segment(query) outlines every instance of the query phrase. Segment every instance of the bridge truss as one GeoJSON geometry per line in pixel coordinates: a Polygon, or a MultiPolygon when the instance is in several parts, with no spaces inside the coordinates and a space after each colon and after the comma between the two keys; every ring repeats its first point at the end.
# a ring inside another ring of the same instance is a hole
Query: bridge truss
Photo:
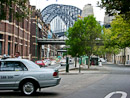
{"type": "Polygon", "coordinates": [[[66,27],[70,27],[73,26],[74,22],[77,21],[79,15],[81,15],[82,11],[82,10],[74,6],[68,5],[57,4],[54,4],[50,5],[43,9],[41,12],[43,19],[44,22],[46,23],[50,23],[54,18],[58,16],[62,19],[66,26],[66,27]]]}

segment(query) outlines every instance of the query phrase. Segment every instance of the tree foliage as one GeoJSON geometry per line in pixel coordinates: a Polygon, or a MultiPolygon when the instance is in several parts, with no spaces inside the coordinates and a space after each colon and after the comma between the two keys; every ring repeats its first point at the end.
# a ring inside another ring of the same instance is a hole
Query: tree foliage
{"type": "Polygon", "coordinates": [[[119,14],[123,15],[123,17],[125,20],[130,19],[130,1],[128,0],[101,0],[101,4],[97,3],[101,6],[100,7],[104,8],[103,7],[107,8],[106,9],[107,14],[112,15],[113,15],[118,12],[119,14]]]}
{"type": "Polygon", "coordinates": [[[87,17],[83,18],[85,19],[80,19],[77,21],[75,23],[73,27],[69,28],[68,33],[68,41],[67,39],[66,44],[70,46],[68,49],[68,53],[71,55],[76,57],[77,56],[88,55],[90,57],[92,55],[94,48],[95,44],[96,46],[96,41],[95,39],[99,37],[101,33],[101,27],[99,23],[98,23],[94,17],[95,16],[89,16],[87,17]]]}
{"type": "Polygon", "coordinates": [[[104,46],[95,46],[94,49],[94,55],[101,57],[101,56],[105,56],[106,53],[105,48],[104,46]]]}
{"type": "Polygon", "coordinates": [[[111,29],[112,28],[104,28],[104,38],[103,36],[104,42],[104,47],[103,45],[105,53],[108,54],[114,54],[114,63],[116,63],[115,59],[115,55],[119,53],[120,51],[120,49],[117,43],[119,41],[117,39],[113,39],[115,40],[111,39],[113,35],[111,29]]]}
{"type": "MultiPolygon", "coordinates": [[[[116,19],[112,21],[111,26],[112,27],[108,29],[104,29],[104,35],[105,33],[104,39],[104,43],[106,48],[111,49],[113,54],[115,54],[119,53],[119,49],[125,49],[126,47],[130,47],[130,24],[120,16],[116,16],[116,19]]],[[[124,65],[125,63],[125,55],[124,57],[124,65]]]]}
{"type": "Polygon", "coordinates": [[[117,16],[115,20],[112,21],[111,26],[111,33],[112,31],[111,37],[111,41],[113,41],[113,45],[118,45],[120,49],[121,48],[129,47],[130,45],[130,24],[124,20],[121,16],[117,16]]]}
{"type": "Polygon", "coordinates": [[[113,20],[111,24],[111,28],[108,29],[104,29],[105,36],[104,34],[105,37],[103,38],[105,38],[104,41],[105,46],[107,47],[111,46],[111,47],[115,46],[121,48],[129,47],[130,45],[130,24],[124,20],[121,16],[116,16],[116,19],[113,20]]]}
{"type": "Polygon", "coordinates": [[[6,16],[7,14],[12,15],[13,13],[13,17],[18,20],[24,17],[27,17],[28,16],[30,12],[29,8],[26,3],[27,3],[28,0],[1,0],[0,3],[0,20],[6,20],[7,17],[6,16]]]}

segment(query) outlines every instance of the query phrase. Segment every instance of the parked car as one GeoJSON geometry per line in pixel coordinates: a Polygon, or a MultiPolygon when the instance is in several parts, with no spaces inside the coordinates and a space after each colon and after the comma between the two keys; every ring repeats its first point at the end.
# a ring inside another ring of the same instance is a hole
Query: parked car
{"type": "Polygon", "coordinates": [[[39,89],[41,88],[50,87],[58,85],[60,82],[61,78],[60,78],[58,73],[59,73],[57,69],[41,68],[36,64],[33,62],[26,59],[23,59],[10,58],[6,59],[1,59],[0,62],[0,90],[20,90],[23,94],[27,95],[31,95],[35,93],[39,87],[39,89]]]}
{"type": "Polygon", "coordinates": [[[51,65],[52,65],[56,64],[56,60],[51,60],[51,65]]]}
{"type": "Polygon", "coordinates": [[[48,66],[51,65],[51,60],[49,59],[44,59],[44,61],[43,61],[47,67],[48,66]]]}
{"type": "Polygon", "coordinates": [[[66,64],[66,59],[62,59],[61,58],[60,63],[61,66],[65,66],[66,64]]]}
{"type": "Polygon", "coordinates": [[[99,58],[99,62],[100,61],[104,63],[107,61],[103,58],[99,58]]]}
{"type": "Polygon", "coordinates": [[[74,63],[74,59],[72,58],[69,59],[69,64],[73,64],[74,63]]]}
{"type": "Polygon", "coordinates": [[[34,62],[41,67],[46,67],[47,65],[46,66],[43,60],[38,60],[34,62]]]}

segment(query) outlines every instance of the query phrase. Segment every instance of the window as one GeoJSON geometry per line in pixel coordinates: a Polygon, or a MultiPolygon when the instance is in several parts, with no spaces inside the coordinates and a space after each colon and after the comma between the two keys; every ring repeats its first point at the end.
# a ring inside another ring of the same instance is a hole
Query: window
{"type": "Polygon", "coordinates": [[[3,71],[14,71],[14,62],[9,62],[11,61],[7,62],[0,62],[0,70],[3,71]]]}
{"type": "Polygon", "coordinates": [[[2,61],[4,62],[0,62],[0,71],[27,71],[27,69],[24,65],[23,63],[19,62],[15,61],[17,62],[13,61],[4,61],[6,62],[2,61]]]}
{"type": "Polygon", "coordinates": [[[10,2],[9,13],[9,22],[12,22],[12,8],[11,10],[12,6],[12,1],[10,0],[9,4],[10,2]]]}
{"type": "Polygon", "coordinates": [[[15,42],[18,42],[18,38],[15,37],[15,42]]]}
{"type": "Polygon", "coordinates": [[[10,8],[9,13],[9,22],[12,22],[12,12],[10,8]]]}
{"type": "Polygon", "coordinates": [[[10,43],[8,43],[8,55],[10,55],[10,43]]]}
{"type": "Polygon", "coordinates": [[[16,20],[16,25],[19,26],[19,22],[20,21],[16,20]]]}
{"type": "Polygon", "coordinates": [[[3,34],[0,34],[0,39],[3,39],[3,34]]]}
{"type": "Polygon", "coordinates": [[[11,36],[8,36],[8,40],[11,41],[11,36]]]}
{"type": "Polygon", "coordinates": [[[24,28],[24,18],[22,18],[22,28],[24,28]]]}
{"type": "Polygon", "coordinates": [[[0,41],[0,55],[2,55],[2,41],[0,41]]]}
{"type": "Polygon", "coordinates": [[[15,44],[15,52],[19,51],[18,50],[18,46],[19,45],[15,44]]]}
{"type": "Polygon", "coordinates": [[[15,71],[27,71],[27,68],[25,67],[23,63],[19,62],[15,62],[15,66],[14,64],[15,68],[15,71]]]}

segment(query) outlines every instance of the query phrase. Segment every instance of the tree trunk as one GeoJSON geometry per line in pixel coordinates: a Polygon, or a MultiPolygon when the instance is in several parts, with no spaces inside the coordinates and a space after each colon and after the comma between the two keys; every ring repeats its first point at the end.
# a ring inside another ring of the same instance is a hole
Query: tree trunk
{"type": "Polygon", "coordinates": [[[124,65],[125,66],[126,57],[124,56],[126,55],[125,52],[125,47],[124,50],[124,54],[123,59],[124,63],[123,61],[124,65]]]}
{"type": "Polygon", "coordinates": [[[114,64],[116,64],[115,53],[114,54],[114,64]]]}
{"type": "Polygon", "coordinates": [[[88,56],[88,70],[90,67],[90,56],[88,56]]]}
{"type": "Polygon", "coordinates": [[[77,66],[77,57],[75,57],[75,69],[77,66]]]}

